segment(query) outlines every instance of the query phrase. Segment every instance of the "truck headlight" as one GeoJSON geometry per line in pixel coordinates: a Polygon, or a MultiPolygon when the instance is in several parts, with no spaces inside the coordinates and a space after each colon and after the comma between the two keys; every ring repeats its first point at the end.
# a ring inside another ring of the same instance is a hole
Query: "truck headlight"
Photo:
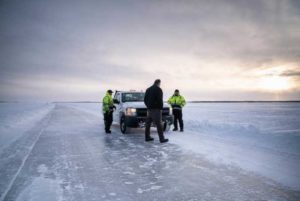
{"type": "Polygon", "coordinates": [[[136,108],[127,108],[126,111],[126,115],[129,116],[135,116],[136,114],[136,108]]]}

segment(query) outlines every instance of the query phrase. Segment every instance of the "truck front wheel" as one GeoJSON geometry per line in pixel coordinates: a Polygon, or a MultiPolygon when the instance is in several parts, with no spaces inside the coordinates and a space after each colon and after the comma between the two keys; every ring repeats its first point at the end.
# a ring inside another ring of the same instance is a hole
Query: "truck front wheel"
{"type": "Polygon", "coordinates": [[[127,130],[127,127],[126,122],[124,117],[122,117],[120,121],[120,129],[123,134],[125,134],[127,130]]]}

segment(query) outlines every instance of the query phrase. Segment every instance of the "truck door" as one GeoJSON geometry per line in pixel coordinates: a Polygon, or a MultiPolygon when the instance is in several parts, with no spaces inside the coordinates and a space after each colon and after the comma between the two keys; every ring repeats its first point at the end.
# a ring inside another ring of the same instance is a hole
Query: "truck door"
{"type": "Polygon", "coordinates": [[[119,123],[120,123],[120,117],[119,115],[121,106],[122,102],[121,104],[120,92],[116,92],[114,98],[115,99],[119,101],[119,104],[114,103],[116,104],[114,104],[116,108],[116,109],[113,114],[113,118],[114,122],[119,123]]]}

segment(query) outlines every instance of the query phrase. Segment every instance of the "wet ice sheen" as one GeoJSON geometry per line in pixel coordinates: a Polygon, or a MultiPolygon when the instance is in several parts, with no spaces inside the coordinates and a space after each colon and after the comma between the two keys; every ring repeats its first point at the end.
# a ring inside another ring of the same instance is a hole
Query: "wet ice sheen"
{"type": "MultiPolygon", "coordinates": [[[[300,196],[299,191],[292,190],[287,186],[276,181],[276,176],[289,177],[285,171],[279,175],[262,175],[259,169],[248,169],[248,165],[243,165],[244,158],[233,155],[232,151],[240,150],[240,156],[251,152],[264,153],[263,148],[268,148],[268,156],[270,160],[277,159],[278,151],[293,155],[286,161],[293,165],[299,164],[297,146],[290,148],[284,148],[284,142],[272,146],[265,142],[257,142],[249,136],[253,135],[261,141],[260,135],[268,134],[270,142],[276,142],[278,135],[272,138],[272,134],[277,130],[272,123],[266,121],[266,126],[271,127],[262,129],[262,124],[256,124],[255,120],[248,122],[249,114],[259,115],[255,110],[255,106],[214,105],[191,105],[185,109],[186,130],[185,134],[177,133],[167,133],[172,143],[160,144],[155,133],[155,141],[150,143],[144,142],[143,130],[133,130],[132,134],[122,135],[119,131],[118,126],[113,126],[113,135],[104,135],[102,117],[99,113],[101,105],[97,104],[55,104],[55,108],[50,111],[51,119],[44,118],[43,132],[31,152],[23,167],[8,192],[2,200],[128,200],[299,200],[300,196]],[[225,117],[231,122],[227,125],[223,118],[233,112],[233,116],[240,110],[247,114],[247,118],[243,117],[238,121],[233,117],[225,117]],[[220,127],[231,129],[225,130],[219,130],[222,120],[224,125],[220,127]],[[218,115],[213,111],[220,110],[218,115]],[[217,160],[212,160],[214,155],[217,160]],[[246,121],[249,125],[245,126],[246,121]],[[206,124],[202,122],[211,122],[206,124]]],[[[272,113],[279,126],[285,120],[278,118],[285,110],[294,111],[296,117],[299,111],[286,105],[274,105],[272,113]]],[[[294,140],[298,140],[296,132],[297,127],[289,122],[283,129],[290,130],[286,138],[292,136],[294,140]]],[[[1,154],[1,160],[9,161],[8,157],[14,159],[15,155],[1,154]]],[[[21,140],[6,146],[9,148],[20,147],[21,140]]],[[[0,173],[4,173],[8,170],[0,162],[0,173]]],[[[7,186],[5,182],[1,181],[1,192],[5,191],[7,186]]],[[[255,167],[261,155],[256,158],[251,156],[255,167]]],[[[18,166],[18,163],[11,163],[10,166],[18,166]]],[[[279,159],[285,154],[279,154],[279,159]]],[[[261,117],[267,121],[269,118],[261,117]]],[[[279,139],[285,139],[281,135],[279,139]]],[[[274,165],[270,162],[270,167],[274,165]]]]}

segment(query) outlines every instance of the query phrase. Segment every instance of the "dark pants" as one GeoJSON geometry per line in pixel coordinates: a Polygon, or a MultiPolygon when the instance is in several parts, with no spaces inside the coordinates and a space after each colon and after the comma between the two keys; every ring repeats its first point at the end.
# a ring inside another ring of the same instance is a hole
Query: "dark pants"
{"type": "Polygon", "coordinates": [[[105,112],[104,115],[105,131],[109,131],[113,121],[113,113],[111,112],[105,112]]]}
{"type": "Polygon", "coordinates": [[[183,131],[184,126],[182,116],[182,110],[178,109],[173,109],[174,121],[174,129],[178,129],[178,122],[179,120],[180,129],[182,129],[183,131]]]}
{"type": "Polygon", "coordinates": [[[154,122],[156,124],[157,130],[159,137],[160,141],[165,139],[164,136],[163,132],[162,119],[162,110],[158,109],[148,109],[147,114],[146,124],[145,133],[145,139],[150,138],[150,130],[152,122],[154,122]]]}

